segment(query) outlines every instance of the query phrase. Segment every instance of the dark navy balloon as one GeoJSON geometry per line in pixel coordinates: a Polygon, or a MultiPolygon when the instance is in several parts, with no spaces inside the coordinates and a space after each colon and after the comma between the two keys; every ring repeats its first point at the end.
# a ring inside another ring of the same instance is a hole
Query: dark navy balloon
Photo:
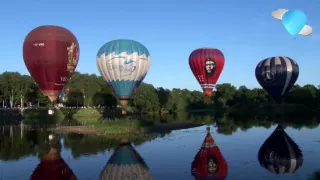
{"type": "Polygon", "coordinates": [[[298,78],[299,74],[299,66],[295,61],[288,57],[280,56],[272,57],[260,61],[255,70],[256,79],[259,83],[268,93],[276,102],[280,103],[284,96],[293,86],[298,78]]]}
{"type": "Polygon", "coordinates": [[[297,171],[301,167],[303,163],[303,156],[302,152],[300,148],[288,135],[280,125],[274,130],[274,131],[265,141],[262,145],[258,153],[258,160],[261,166],[271,172],[277,174],[293,173],[297,171]]]}

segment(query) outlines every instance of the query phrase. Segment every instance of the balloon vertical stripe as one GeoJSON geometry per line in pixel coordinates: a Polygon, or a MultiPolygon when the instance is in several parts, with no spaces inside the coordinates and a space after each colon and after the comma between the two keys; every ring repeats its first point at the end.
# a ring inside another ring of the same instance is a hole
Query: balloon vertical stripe
{"type": "Polygon", "coordinates": [[[285,61],[286,68],[287,70],[287,74],[285,82],[284,87],[281,94],[283,96],[288,86],[291,81],[293,68],[291,63],[289,59],[287,58],[280,58],[285,61]]]}

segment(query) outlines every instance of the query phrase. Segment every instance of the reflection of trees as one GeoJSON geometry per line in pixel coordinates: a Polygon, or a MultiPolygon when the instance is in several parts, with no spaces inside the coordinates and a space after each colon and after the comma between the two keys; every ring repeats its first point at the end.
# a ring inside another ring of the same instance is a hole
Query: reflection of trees
{"type": "Polygon", "coordinates": [[[316,170],[318,171],[313,172],[311,176],[310,175],[309,180],[320,180],[320,170],[316,170]]]}
{"type": "Polygon", "coordinates": [[[1,133],[0,140],[0,160],[8,161],[13,160],[18,160],[26,156],[35,155],[39,154],[38,155],[39,158],[49,151],[49,143],[48,136],[50,132],[43,130],[45,131],[26,131],[22,132],[20,127],[16,127],[12,126],[10,127],[2,128],[0,132],[1,133]]]}
{"type": "Polygon", "coordinates": [[[37,152],[39,158],[40,158],[49,151],[50,147],[49,140],[49,134],[52,134],[52,132],[44,130],[40,131],[32,130],[30,131],[26,131],[25,136],[26,140],[30,146],[31,147],[37,152]]]}
{"type": "Polygon", "coordinates": [[[217,128],[217,132],[226,135],[230,135],[237,131],[238,129],[242,131],[246,131],[251,128],[256,127],[260,127],[269,128],[274,125],[280,123],[284,128],[289,127],[296,129],[306,128],[311,129],[318,127],[319,123],[315,117],[306,116],[306,119],[299,119],[295,117],[290,118],[286,117],[282,117],[276,118],[265,116],[257,116],[253,114],[244,114],[230,115],[214,116],[210,113],[196,113],[180,112],[178,113],[170,114],[159,117],[160,116],[148,116],[140,117],[139,120],[140,121],[139,126],[144,127],[155,125],[162,123],[172,123],[176,122],[195,123],[215,124],[217,128]]]}
{"type": "Polygon", "coordinates": [[[311,118],[307,118],[303,120],[294,118],[290,119],[281,118],[275,119],[273,119],[269,117],[257,117],[253,116],[249,117],[241,116],[233,116],[213,117],[211,115],[212,123],[216,124],[217,128],[217,132],[222,134],[229,135],[230,135],[235,132],[239,129],[242,131],[245,131],[251,128],[256,127],[260,127],[269,128],[274,125],[280,123],[284,128],[289,127],[299,130],[299,129],[304,128],[312,129],[318,127],[319,123],[316,119],[316,117],[311,118]]]}
{"type": "Polygon", "coordinates": [[[234,121],[232,119],[228,119],[228,118],[224,116],[224,117],[219,118],[216,120],[217,132],[218,133],[226,135],[230,135],[236,131],[237,131],[238,128],[234,121]]]}
{"type": "Polygon", "coordinates": [[[21,133],[19,128],[11,126],[12,127],[2,127],[0,134],[0,159],[4,161],[18,160],[23,157],[36,154],[36,152],[33,146],[30,146],[30,145],[26,139],[27,138],[21,137],[21,133]]]}
{"type": "Polygon", "coordinates": [[[177,112],[179,113],[167,114],[160,116],[144,116],[137,119],[142,120],[144,120],[142,121],[153,125],[159,123],[171,123],[175,122],[192,123],[201,123],[212,124],[213,122],[214,117],[212,115],[203,113],[195,114],[187,112],[177,112]]]}
{"type": "MultiPolygon", "coordinates": [[[[64,137],[64,147],[72,150],[72,153],[73,157],[79,157],[82,155],[87,155],[96,154],[100,152],[104,152],[106,150],[110,150],[116,148],[119,144],[122,138],[121,136],[111,136],[113,137],[107,136],[85,135],[72,133],[70,134],[66,134],[62,137],[64,137]]],[[[158,137],[157,135],[150,136],[146,136],[140,135],[141,136],[134,135],[127,137],[129,141],[133,142],[133,144],[138,145],[139,145],[149,140],[150,140],[154,139],[158,137]]]]}

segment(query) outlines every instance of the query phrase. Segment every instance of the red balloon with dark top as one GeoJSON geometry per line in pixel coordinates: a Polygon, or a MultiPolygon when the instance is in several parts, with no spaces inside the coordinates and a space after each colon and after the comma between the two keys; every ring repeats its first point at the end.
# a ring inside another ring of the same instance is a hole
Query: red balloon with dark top
{"type": "Polygon", "coordinates": [[[212,95],[212,91],[216,84],[224,67],[225,59],[223,53],[219,50],[217,49],[201,48],[195,50],[190,54],[189,59],[189,63],[191,70],[201,86],[203,90],[205,95],[210,97],[212,95]]]}
{"type": "Polygon", "coordinates": [[[192,170],[191,172],[193,177],[197,180],[224,180],[227,178],[228,172],[228,167],[227,163],[222,154],[220,150],[216,144],[210,132],[210,128],[206,128],[208,132],[204,140],[201,148],[198,153],[197,153],[191,166],[192,170]]]}
{"type": "Polygon", "coordinates": [[[59,153],[58,154],[57,149],[51,148],[49,152],[45,155],[42,158],[40,162],[31,175],[30,180],[75,180],[77,179],[75,175],[68,165],[66,163],[61,157],[59,153]]]}
{"type": "Polygon", "coordinates": [[[23,56],[26,67],[38,86],[45,96],[48,96],[51,102],[54,102],[57,98],[58,95],[70,78],[75,70],[77,66],[79,58],[79,44],[76,38],[73,33],[63,27],[48,25],[46,26],[40,26],[32,30],[26,37],[23,46],[23,56]]]}

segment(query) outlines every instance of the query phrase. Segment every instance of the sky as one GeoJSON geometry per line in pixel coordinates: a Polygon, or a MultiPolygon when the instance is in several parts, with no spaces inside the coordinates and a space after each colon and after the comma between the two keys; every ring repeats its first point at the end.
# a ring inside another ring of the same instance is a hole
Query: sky
{"type": "Polygon", "coordinates": [[[82,73],[99,74],[96,64],[96,56],[100,47],[107,42],[116,39],[130,39],[138,41],[147,47],[151,55],[152,60],[150,69],[144,81],[152,84],[156,87],[189,89],[194,90],[201,90],[200,86],[189,68],[188,57],[193,50],[203,47],[218,48],[225,54],[225,67],[217,83],[230,83],[236,86],[245,85],[250,88],[260,87],[255,77],[254,70],[260,60],[274,56],[287,56],[297,61],[300,69],[300,74],[297,83],[301,85],[309,84],[320,85],[320,31],[320,5],[319,0],[271,0],[267,1],[245,0],[183,0],[118,0],[114,1],[106,0],[62,0],[49,1],[33,0],[13,0],[0,2],[0,73],[7,71],[17,71],[23,74],[29,74],[24,63],[22,53],[22,47],[25,36],[33,29],[42,25],[58,25],[68,29],[74,33],[80,43],[80,58],[77,70],[82,73]],[[308,17],[307,24],[313,27],[313,34],[309,36],[299,36],[294,40],[285,29],[280,21],[272,18],[271,12],[280,8],[303,11],[308,17]]]}

